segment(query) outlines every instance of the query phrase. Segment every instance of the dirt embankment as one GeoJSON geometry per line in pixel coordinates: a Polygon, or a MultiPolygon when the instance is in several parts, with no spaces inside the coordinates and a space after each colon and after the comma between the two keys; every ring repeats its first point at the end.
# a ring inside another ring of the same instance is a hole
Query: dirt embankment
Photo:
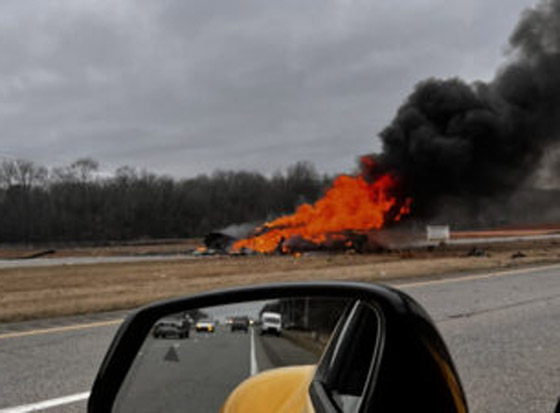
{"type": "Polygon", "coordinates": [[[312,254],[299,256],[280,256],[204,257],[182,260],[155,261],[134,263],[82,265],[6,269],[0,270],[0,322],[89,313],[133,308],[155,300],[185,295],[205,290],[270,282],[328,280],[351,280],[381,282],[393,279],[507,268],[518,266],[560,262],[560,241],[555,241],[493,245],[474,250],[470,247],[436,248],[432,250],[396,251],[379,254],[312,254]]]}

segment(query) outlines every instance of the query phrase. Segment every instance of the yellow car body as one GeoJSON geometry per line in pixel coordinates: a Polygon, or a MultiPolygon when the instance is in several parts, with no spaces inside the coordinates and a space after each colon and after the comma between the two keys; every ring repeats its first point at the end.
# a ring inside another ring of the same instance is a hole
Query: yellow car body
{"type": "Polygon", "coordinates": [[[221,413],[315,413],[308,394],[309,387],[316,369],[316,365],[307,365],[305,366],[283,367],[266,371],[249,378],[236,387],[222,407],[221,413]]]}

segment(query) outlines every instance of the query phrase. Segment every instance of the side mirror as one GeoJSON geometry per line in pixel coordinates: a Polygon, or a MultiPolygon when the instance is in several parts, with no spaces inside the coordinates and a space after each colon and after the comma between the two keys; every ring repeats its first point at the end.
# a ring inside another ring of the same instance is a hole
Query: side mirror
{"type": "Polygon", "coordinates": [[[428,315],[413,299],[398,290],[374,284],[339,282],[295,283],[249,287],[213,292],[147,306],[128,317],[118,331],[97,375],[88,404],[88,412],[200,412],[221,411],[225,413],[250,412],[395,412],[419,411],[464,413],[468,411],[463,389],[446,346],[428,315]]]}

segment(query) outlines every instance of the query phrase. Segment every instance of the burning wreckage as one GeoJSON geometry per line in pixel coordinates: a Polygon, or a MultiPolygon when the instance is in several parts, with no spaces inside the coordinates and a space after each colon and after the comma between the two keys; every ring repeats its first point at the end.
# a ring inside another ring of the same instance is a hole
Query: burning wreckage
{"type": "MultiPolygon", "coordinates": [[[[488,205],[493,202],[507,205],[508,199],[521,189],[530,187],[533,177],[543,168],[550,168],[544,155],[560,150],[560,0],[543,0],[534,8],[526,12],[510,37],[509,57],[491,81],[469,83],[457,78],[442,80],[433,78],[419,83],[397,112],[392,122],[379,135],[383,145],[382,154],[362,158],[362,170],[359,176],[339,176],[324,196],[313,205],[307,204],[300,206],[295,213],[266,223],[247,238],[236,240],[231,237],[207,236],[207,247],[233,252],[252,251],[263,253],[292,252],[299,250],[360,247],[365,236],[391,225],[405,217],[426,222],[436,216],[440,222],[455,220],[458,215],[466,219],[488,215],[488,205]]],[[[560,172],[555,171],[556,186],[560,184],[560,172]]]]}
{"type": "Polygon", "coordinates": [[[402,217],[410,212],[412,199],[399,197],[397,179],[390,174],[384,174],[369,182],[366,178],[366,174],[374,164],[372,157],[362,157],[362,173],[355,177],[343,175],[336,178],[331,188],[315,204],[302,204],[293,215],[281,217],[265,224],[259,228],[249,237],[235,242],[232,246],[233,251],[249,250],[264,253],[288,253],[312,250],[339,250],[350,249],[363,250],[368,243],[368,231],[381,229],[388,223],[400,221],[402,217]]]}
{"type": "Polygon", "coordinates": [[[412,199],[399,197],[397,179],[390,174],[385,174],[369,182],[365,175],[374,165],[373,159],[367,156],[362,158],[362,173],[356,177],[344,175],[337,177],[332,186],[323,197],[313,204],[302,204],[293,215],[284,216],[267,223],[253,231],[249,238],[238,239],[223,233],[210,233],[204,239],[207,251],[214,251],[234,253],[246,253],[251,252],[268,254],[277,253],[283,254],[317,250],[339,251],[352,249],[358,251],[365,251],[378,248],[379,244],[371,238],[371,231],[380,229],[388,223],[399,222],[403,216],[410,213],[412,199]]]}

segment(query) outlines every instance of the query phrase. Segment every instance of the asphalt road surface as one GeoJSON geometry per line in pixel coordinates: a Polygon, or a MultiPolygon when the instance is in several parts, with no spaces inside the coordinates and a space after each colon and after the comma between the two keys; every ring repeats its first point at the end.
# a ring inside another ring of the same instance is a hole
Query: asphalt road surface
{"type": "Polygon", "coordinates": [[[130,382],[125,384],[125,390],[118,399],[118,411],[124,413],[159,412],[180,412],[185,411],[196,413],[218,412],[230,393],[243,381],[256,372],[287,365],[316,364],[316,357],[282,337],[260,336],[252,329],[246,334],[241,332],[231,333],[226,326],[218,326],[214,333],[192,333],[190,339],[159,339],[149,338],[145,343],[133,366],[130,382]]]}
{"type": "MultiPolygon", "coordinates": [[[[406,282],[395,284],[416,298],[432,315],[450,348],[466,390],[471,412],[510,413],[553,412],[555,403],[560,393],[560,271],[560,265],[536,269],[406,282]]],[[[80,327],[57,327],[42,331],[39,324],[32,331],[7,332],[0,325],[0,412],[27,412],[39,402],[49,401],[56,406],[43,411],[54,412],[85,412],[85,400],[102,357],[116,328],[116,323],[102,321],[80,327]],[[75,396],[78,400],[60,397],[75,396]]],[[[290,354],[289,363],[301,360],[296,350],[288,351],[280,346],[287,344],[282,340],[273,341],[272,351],[266,346],[276,337],[255,338],[252,346],[250,334],[234,334],[218,331],[214,337],[198,337],[195,332],[187,340],[153,340],[145,366],[166,366],[165,370],[149,370],[176,380],[180,365],[190,365],[190,369],[201,372],[211,385],[196,387],[210,393],[212,385],[226,393],[236,380],[252,373],[251,351],[255,352],[254,360],[261,370],[278,364],[273,353],[290,354]],[[188,341],[190,348],[215,348],[214,357],[193,358],[184,352],[188,341]],[[165,360],[174,358],[168,354],[172,347],[180,362],[165,360]]],[[[207,408],[219,405],[222,401],[215,397],[207,408]]],[[[201,393],[201,400],[213,399],[201,393]]]]}
{"type": "Polygon", "coordinates": [[[149,256],[112,256],[82,257],[41,258],[27,259],[0,259],[0,269],[28,267],[45,267],[65,265],[88,265],[106,263],[118,263],[141,262],[179,260],[188,260],[197,258],[191,255],[151,255],[149,256]]]}

